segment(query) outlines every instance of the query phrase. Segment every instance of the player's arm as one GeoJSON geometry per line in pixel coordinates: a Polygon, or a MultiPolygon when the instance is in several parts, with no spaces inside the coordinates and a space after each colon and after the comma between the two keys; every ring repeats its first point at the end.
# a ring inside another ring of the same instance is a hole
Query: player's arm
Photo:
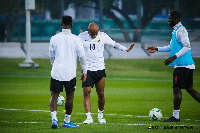
{"type": "Polygon", "coordinates": [[[85,55],[81,57],[79,57],[79,60],[82,68],[81,79],[79,80],[82,80],[82,83],[86,81],[87,75],[87,68],[85,55]]]}
{"type": "Polygon", "coordinates": [[[82,83],[85,82],[85,81],[87,77],[87,70],[86,59],[84,50],[83,45],[83,44],[80,38],[78,39],[77,40],[77,54],[79,57],[80,64],[82,68],[82,72],[81,77],[82,83]]]}
{"type": "MultiPolygon", "coordinates": [[[[105,45],[108,45],[118,50],[125,51],[128,50],[126,47],[118,43],[117,43],[110,38],[106,33],[102,33],[104,38],[105,41],[106,39],[105,45]]],[[[132,46],[128,49],[130,49],[129,52],[132,48],[130,48],[134,46],[132,46]]],[[[134,44],[133,43],[133,45],[134,45],[134,44]]],[[[127,52],[128,52],[128,51],[127,51],[127,52]]]]}
{"type": "Polygon", "coordinates": [[[54,45],[56,40],[55,37],[52,37],[50,40],[49,52],[50,60],[50,61],[52,65],[52,67],[55,59],[55,50],[54,45]]]}
{"type": "Polygon", "coordinates": [[[153,47],[147,47],[146,49],[149,53],[153,53],[157,51],[160,52],[170,52],[171,50],[171,46],[169,45],[167,46],[161,47],[157,47],[151,46],[153,47]]]}
{"type": "Polygon", "coordinates": [[[181,30],[180,29],[177,33],[177,39],[183,46],[183,47],[179,52],[174,55],[175,56],[169,57],[166,61],[165,59],[165,63],[164,61],[165,65],[168,65],[174,61],[175,59],[180,57],[185,54],[191,49],[189,40],[187,30],[185,29],[181,30]]]}

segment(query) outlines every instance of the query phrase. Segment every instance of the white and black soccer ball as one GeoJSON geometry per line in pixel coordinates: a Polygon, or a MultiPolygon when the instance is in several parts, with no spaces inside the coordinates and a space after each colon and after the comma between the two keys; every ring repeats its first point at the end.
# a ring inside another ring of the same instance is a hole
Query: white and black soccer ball
{"type": "Polygon", "coordinates": [[[65,101],[65,98],[61,95],[60,94],[57,100],[57,105],[60,106],[64,105],[65,101]]]}
{"type": "Polygon", "coordinates": [[[162,116],[162,113],[160,109],[156,108],[155,108],[151,110],[150,109],[149,117],[150,119],[156,121],[161,120],[162,116]]]}

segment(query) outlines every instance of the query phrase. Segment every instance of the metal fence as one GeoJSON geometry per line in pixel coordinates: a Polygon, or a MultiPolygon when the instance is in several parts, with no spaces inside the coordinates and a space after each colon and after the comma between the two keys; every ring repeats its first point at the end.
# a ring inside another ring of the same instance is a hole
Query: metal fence
{"type": "MultiPolygon", "coordinates": [[[[142,41],[136,43],[136,45],[142,49],[142,52],[149,56],[152,56],[152,54],[149,54],[146,50],[147,47],[151,46],[160,47],[169,45],[172,35],[173,28],[172,30],[134,30],[128,29],[130,30],[114,29],[103,29],[105,30],[101,30],[106,33],[114,40],[123,44],[127,47],[129,47],[130,43],[136,41],[133,39],[137,39],[139,33],[142,41]],[[128,38],[129,40],[126,39],[128,38]]],[[[200,56],[200,30],[188,30],[188,32],[192,49],[192,55],[199,58],[200,56]]],[[[105,48],[108,58],[110,58],[112,57],[112,53],[110,48],[106,46],[105,48]]],[[[159,53],[162,57],[167,56],[169,55],[165,53],[159,53]]],[[[139,55],[141,53],[140,51],[139,55]]]]}
{"type": "MultiPolygon", "coordinates": [[[[145,43],[151,41],[149,42],[156,41],[170,41],[172,34],[173,29],[171,30],[144,30],[126,29],[104,29],[102,31],[108,34],[113,40],[121,42],[127,42],[136,41],[133,39],[137,39],[138,35],[142,36],[141,37],[141,42],[145,43]],[[128,37],[129,40],[127,40],[127,35],[128,37]]],[[[189,37],[191,42],[199,42],[200,40],[200,30],[188,30],[189,37]]]]}

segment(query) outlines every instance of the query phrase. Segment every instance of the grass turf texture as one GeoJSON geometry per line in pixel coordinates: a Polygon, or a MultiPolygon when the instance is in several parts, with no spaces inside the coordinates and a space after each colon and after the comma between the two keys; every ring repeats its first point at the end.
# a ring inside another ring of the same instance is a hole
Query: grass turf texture
{"type": "MultiPolygon", "coordinates": [[[[87,125],[81,124],[86,118],[82,100],[82,91],[80,79],[80,65],[78,65],[77,76],[77,85],[75,93],[73,113],[71,119],[73,123],[77,123],[81,126],[78,128],[63,128],[62,125],[64,117],[64,106],[58,106],[58,112],[57,116],[59,121],[59,129],[55,130],[51,129],[51,117],[49,109],[50,91],[49,92],[50,80],[50,75],[51,67],[49,59],[34,59],[35,63],[39,63],[40,67],[35,69],[29,68],[21,68],[17,66],[25,59],[14,59],[0,58],[0,128],[0,132],[70,132],[83,133],[104,132],[108,133],[125,132],[149,132],[148,128],[151,124],[151,131],[156,132],[200,132],[200,104],[192,98],[185,90],[182,90],[183,95],[180,116],[181,122],[177,123],[164,123],[160,121],[151,121],[148,117],[150,109],[157,107],[162,110],[163,116],[162,120],[171,117],[173,109],[173,103],[172,78],[173,68],[164,65],[164,59],[115,59],[105,60],[107,77],[106,78],[105,96],[106,100],[104,115],[108,124],[93,124],[87,125]],[[19,109],[17,110],[8,110],[10,109],[19,109]]],[[[194,88],[200,92],[200,59],[194,59],[196,66],[194,73],[194,88]]],[[[97,118],[97,97],[95,89],[94,87],[91,94],[92,110],[94,123],[98,123],[97,118]]],[[[61,95],[66,96],[63,91],[61,95]]]]}

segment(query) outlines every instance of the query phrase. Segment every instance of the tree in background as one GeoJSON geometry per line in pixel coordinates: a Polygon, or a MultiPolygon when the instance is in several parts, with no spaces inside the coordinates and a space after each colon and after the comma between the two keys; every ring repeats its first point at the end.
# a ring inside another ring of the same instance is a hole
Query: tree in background
{"type": "MultiPolygon", "coordinates": [[[[135,30],[132,37],[130,37],[121,18],[117,17],[113,10],[119,12],[128,23],[132,29],[139,29],[137,24],[134,24],[129,14],[137,14],[137,0],[122,0],[123,6],[123,10],[112,4],[119,0],[103,0],[103,10],[104,16],[112,19],[118,26],[121,30],[123,34],[126,41],[134,41],[136,42],[140,40],[137,37],[138,32],[135,30]]],[[[31,12],[40,16],[48,10],[50,11],[52,19],[60,19],[62,14],[62,8],[67,9],[70,4],[74,5],[74,7],[89,7],[94,9],[98,11],[99,7],[99,0],[44,0],[35,0],[36,4],[36,9],[31,12]],[[90,7],[91,3],[95,3],[95,6],[91,6],[90,7]]],[[[13,41],[11,40],[13,32],[16,27],[16,23],[20,15],[25,14],[25,0],[0,0],[0,15],[5,17],[4,25],[7,33],[6,40],[9,41],[13,41]]],[[[160,14],[163,9],[166,9],[168,13],[176,8],[174,4],[175,0],[140,0],[142,6],[143,12],[143,16],[141,16],[141,26],[140,28],[141,32],[141,36],[146,28],[151,22],[156,15],[160,14]]],[[[187,17],[200,18],[200,0],[179,0],[179,10],[182,14],[182,18],[187,17]]]]}
{"type": "MultiPolygon", "coordinates": [[[[128,23],[131,28],[134,29],[144,30],[150,23],[155,16],[161,12],[161,10],[167,7],[168,7],[172,8],[174,1],[175,0],[161,0],[163,1],[157,0],[141,0],[141,2],[143,9],[143,15],[141,18],[141,28],[139,29],[137,25],[134,24],[131,18],[128,13],[125,12],[124,9],[121,9],[113,4],[114,3],[119,0],[112,0],[106,1],[108,0],[103,0],[103,11],[104,15],[112,19],[118,26],[121,30],[124,36],[125,40],[125,41],[129,42],[130,41],[134,41],[136,42],[139,40],[137,34],[139,33],[138,31],[134,31],[133,36],[133,40],[131,38],[128,34],[127,30],[126,30],[123,21],[122,23],[122,19],[118,18],[113,11],[114,10],[121,14],[123,17],[128,23]]],[[[77,0],[71,3],[75,4],[77,6],[88,7],[93,8],[97,10],[99,6],[99,0],[77,0]],[[89,6],[88,6],[90,2],[94,2],[96,6],[95,7],[89,6]]],[[[136,10],[137,8],[137,0],[131,0],[133,1],[127,0],[123,0],[124,7],[126,7],[126,6],[130,8],[130,10],[136,10]]],[[[140,31],[141,35],[143,34],[143,31],[140,31]]]]}
{"type": "MultiPolygon", "coordinates": [[[[18,16],[20,13],[18,7],[19,5],[18,5],[19,0],[1,0],[0,3],[0,15],[4,16],[5,18],[5,20],[3,26],[5,26],[6,34],[6,39],[8,42],[12,40],[11,39],[13,34],[13,32],[16,26],[16,21],[17,23],[18,16]]],[[[25,8],[25,1],[21,2],[20,2],[20,6],[24,8],[25,8]]]]}

